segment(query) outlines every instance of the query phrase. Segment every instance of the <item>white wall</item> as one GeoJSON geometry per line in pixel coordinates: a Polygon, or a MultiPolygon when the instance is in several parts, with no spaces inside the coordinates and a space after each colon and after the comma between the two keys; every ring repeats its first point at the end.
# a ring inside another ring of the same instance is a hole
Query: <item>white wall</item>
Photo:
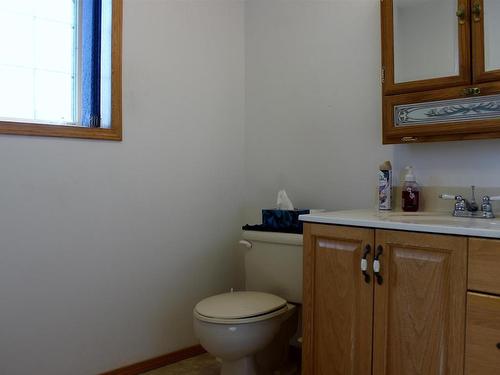
{"type": "Polygon", "coordinates": [[[392,147],[381,147],[380,43],[379,0],[333,1],[299,0],[249,0],[246,4],[246,134],[247,204],[251,207],[269,206],[274,203],[277,190],[284,187],[297,206],[336,209],[362,207],[373,204],[375,175],[379,163],[392,156],[392,147]]]}
{"type": "Polygon", "coordinates": [[[195,344],[191,313],[194,303],[205,296],[226,290],[232,286],[233,245],[238,238],[243,185],[244,40],[243,35],[243,3],[230,0],[192,1],[157,0],[125,0],[124,12],[123,88],[124,92],[124,139],[123,143],[5,136],[0,136],[0,374],[88,375],[142,360],[195,344]]]}
{"type": "Polygon", "coordinates": [[[458,142],[389,146],[381,146],[380,41],[380,21],[379,0],[248,0],[246,4],[246,142],[247,206],[253,208],[273,205],[277,189],[285,188],[297,206],[333,209],[365,208],[374,206],[377,165],[386,159],[393,160],[396,182],[400,171],[406,165],[413,165],[421,184],[436,186],[457,186],[500,187],[500,140],[458,142]]]}
{"type": "Polygon", "coordinates": [[[468,187],[472,185],[485,188],[495,188],[492,193],[500,194],[500,140],[485,140],[481,141],[470,141],[412,145],[397,145],[394,149],[395,170],[399,171],[407,165],[415,165],[416,173],[420,183],[426,186],[435,186],[468,187]]]}

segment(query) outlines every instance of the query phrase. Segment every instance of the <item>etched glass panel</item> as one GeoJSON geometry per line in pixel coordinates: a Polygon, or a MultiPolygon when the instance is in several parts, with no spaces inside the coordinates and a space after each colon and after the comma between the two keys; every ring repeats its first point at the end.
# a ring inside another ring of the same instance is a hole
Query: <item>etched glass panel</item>
{"type": "Polygon", "coordinates": [[[395,83],[400,83],[459,75],[459,64],[458,25],[456,13],[458,6],[458,0],[394,0],[394,65],[395,83]]]}
{"type": "Polygon", "coordinates": [[[394,121],[395,127],[399,127],[423,125],[433,125],[441,123],[452,123],[492,119],[500,119],[500,95],[491,95],[481,97],[467,98],[412,104],[399,105],[394,107],[394,121]]]}

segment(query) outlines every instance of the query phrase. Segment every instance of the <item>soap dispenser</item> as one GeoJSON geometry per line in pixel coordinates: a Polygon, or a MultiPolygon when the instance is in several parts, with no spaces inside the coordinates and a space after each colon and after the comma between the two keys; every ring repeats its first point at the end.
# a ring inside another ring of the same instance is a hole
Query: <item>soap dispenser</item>
{"type": "Polygon", "coordinates": [[[416,183],[416,179],[411,166],[405,168],[406,172],[402,189],[402,210],[406,212],[414,212],[418,211],[419,207],[419,200],[420,190],[418,184],[416,183]]]}

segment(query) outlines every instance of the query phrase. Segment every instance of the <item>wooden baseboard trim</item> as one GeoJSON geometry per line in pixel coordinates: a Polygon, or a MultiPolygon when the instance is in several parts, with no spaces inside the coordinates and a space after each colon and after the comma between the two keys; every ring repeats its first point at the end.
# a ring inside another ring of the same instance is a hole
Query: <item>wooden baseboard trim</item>
{"type": "Polygon", "coordinates": [[[150,371],[187,359],[207,352],[199,345],[189,347],[178,351],[153,358],[137,363],[122,367],[118,369],[105,372],[99,375],[139,375],[148,371],[150,371]]]}

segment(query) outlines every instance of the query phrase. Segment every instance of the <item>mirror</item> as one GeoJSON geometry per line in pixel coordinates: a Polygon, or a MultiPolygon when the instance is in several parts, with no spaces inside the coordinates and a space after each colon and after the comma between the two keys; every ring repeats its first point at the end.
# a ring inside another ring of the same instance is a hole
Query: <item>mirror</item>
{"type": "MultiPolygon", "coordinates": [[[[459,75],[459,27],[457,19],[458,0],[393,0],[394,15],[394,67],[395,83],[400,83],[459,75]]],[[[494,25],[496,21],[491,21],[493,32],[498,34],[500,25],[494,25]]],[[[494,6],[499,9],[499,0],[490,0],[489,3],[498,3],[494,6]]],[[[495,61],[500,64],[500,58],[495,61]]]]}
{"type": "Polygon", "coordinates": [[[500,15],[500,1],[496,0],[484,0],[484,37],[485,59],[485,71],[492,71],[500,69],[500,21],[499,23],[500,15]]]}

